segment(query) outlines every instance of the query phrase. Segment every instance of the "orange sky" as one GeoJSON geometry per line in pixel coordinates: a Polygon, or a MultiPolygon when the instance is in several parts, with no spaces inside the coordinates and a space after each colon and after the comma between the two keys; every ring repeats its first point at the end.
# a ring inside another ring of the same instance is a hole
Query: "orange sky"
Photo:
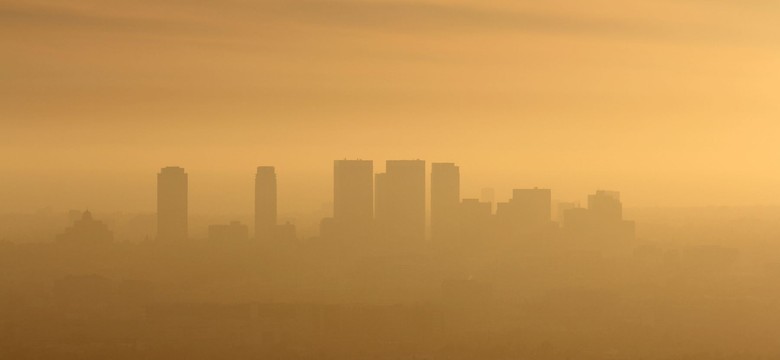
{"type": "Polygon", "coordinates": [[[343,157],[374,159],[380,171],[385,159],[421,158],[430,161],[456,161],[462,168],[464,197],[478,196],[480,187],[495,186],[499,198],[507,197],[512,187],[551,187],[557,200],[579,200],[597,188],[621,190],[627,206],[780,204],[780,66],[780,2],[765,0],[485,0],[473,1],[163,0],[78,0],[72,1],[0,0],[0,212],[29,211],[49,206],[61,210],[87,207],[102,210],[153,211],[156,170],[167,165],[183,165],[190,173],[192,212],[250,212],[254,166],[276,164],[280,178],[280,211],[315,209],[330,198],[332,160],[343,157]]]}

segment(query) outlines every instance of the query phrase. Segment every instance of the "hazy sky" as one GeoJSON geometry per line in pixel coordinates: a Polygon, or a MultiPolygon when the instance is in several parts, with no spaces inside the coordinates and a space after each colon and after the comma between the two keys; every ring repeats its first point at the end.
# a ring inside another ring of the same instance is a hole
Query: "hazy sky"
{"type": "Polygon", "coordinates": [[[455,1],[181,0],[76,0],[70,1],[0,0],[0,212],[29,211],[49,206],[59,210],[86,207],[102,210],[153,211],[155,202],[155,174],[161,166],[181,165],[190,173],[192,212],[250,212],[254,170],[257,165],[276,165],[280,183],[280,211],[311,210],[330,200],[332,160],[343,157],[374,159],[380,171],[385,159],[421,158],[430,161],[453,161],[461,165],[464,198],[478,196],[480,187],[495,186],[499,199],[507,197],[512,187],[551,187],[557,200],[580,200],[597,188],[621,190],[627,206],[780,204],[780,2],[773,0],[468,0],[455,1]]]}

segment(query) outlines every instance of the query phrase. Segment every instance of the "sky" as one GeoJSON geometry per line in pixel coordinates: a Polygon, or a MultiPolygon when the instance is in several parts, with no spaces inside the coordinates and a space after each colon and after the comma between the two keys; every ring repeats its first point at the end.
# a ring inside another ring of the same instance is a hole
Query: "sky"
{"type": "Polygon", "coordinates": [[[621,190],[625,206],[780,205],[780,26],[780,2],[769,0],[452,0],[448,1],[298,0],[76,0],[70,1],[0,0],[0,212],[23,212],[46,208],[61,210],[88,208],[105,211],[155,211],[155,176],[161,166],[185,166],[190,176],[191,213],[250,213],[255,166],[266,165],[278,167],[280,212],[316,210],[331,199],[333,159],[371,158],[380,172],[386,159],[424,159],[430,162],[454,162],[461,166],[463,197],[478,197],[482,187],[495,187],[499,201],[508,197],[512,188],[545,187],[559,200],[580,201],[597,189],[621,190]]]}

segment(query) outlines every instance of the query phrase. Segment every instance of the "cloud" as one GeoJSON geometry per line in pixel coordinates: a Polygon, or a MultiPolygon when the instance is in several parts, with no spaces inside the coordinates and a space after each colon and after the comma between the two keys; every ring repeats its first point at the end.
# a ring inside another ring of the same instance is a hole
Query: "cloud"
{"type": "Polygon", "coordinates": [[[180,18],[172,17],[129,15],[124,15],[92,9],[88,10],[70,7],[39,5],[28,5],[20,3],[12,4],[0,4],[0,22],[8,26],[14,25],[21,26],[42,27],[60,29],[66,28],[87,29],[93,30],[97,29],[127,32],[146,32],[150,33],[171,31],[178,30],[183,31],[206,30],[202,25],[192,21],[186,21],[180,18]]]}
{"type": "Polygon", "coordinates": [[[634,1],[622,6],[620,1],[598,3],[593,6],[609,6],[613,10],[609,15],[596,11],[576,11],[572,1],[564,0],[523,10],[518,7],[490,7],[471,5],[415,1],[301,0],[295,1],[263,1],[265,12],[281,19],[291,19],[303,23],[342,27],[396,31],[457,33],[486,31],[499,32],[544,33],[640,40],[645,39],[671,42],[740,43],[769,43],[778,39],[773,20],[769,29],[755,26],[766,15],[766,11],[751,12],[754,7],[745,7],[732,3],[726,10],[715,8],[704,3],[693,5],[693,13],[684,17],[672,16],[673,9],[680,9],[677,4],[669,2],[663,5],[649,1],[634,1]]]}
{"type": "Polygon", "coordinates": [[[548,32],[650,35],[657,32],[657,28],[643,24],[605,19],[594,19],[569,17],[549,12],[519,12],[515,10],[490,9],[471,6],[400,1],[384,2],[348,1],[344,0],[330,1],[303,0],[288,2],[268,2],[268,9],[281,16],[306,22],[325,24],[333,26],[345,26],[402,30],[466,31],[494,30],[548,32]]]}
{"type": "Polygon", "coordinates": [[[286,23],[292,26],[316,26],[339,27],[393,31],[436,32],[463,32],[496,31],[561,33],[641,37],[667,37],[673,35],[675,29],[662,23],[620,19],[565,15],[560,13],[539,11],[523,11],[462,5],[405,1],[287,0],[242,1],[236,0],[199,2],[193,5],[188,2],[170,1],[158,2],[138,1],[135,8],[142,8],[147,5],[149,13],[142,15],[130,15],[106,11],[107,6],[92,6],[84,8],[68,8],[48,5],[28,6],[19,4],[0,5],[0,21],[7,24],[47,25],[61,27],[96,28],[119,31],[205,31],[236,26],[243,27],[252,24],[259,26],[270,24],[286,23]],[[170,10],[177,7],[193,16],[183,17],[170,10]],[[164,4],[165,12],[154,13],[155,9],[162,9],[164,4]]]}
{"type": "MultiPolygon", "coordinates": [[[[778,33],[754,29],[743,19],[685,22],[665,15],[657,11],[652,14],[637,14],[637,8],[625,6],[610,16],[571,11],[565,12],[567,1],[560,1],[553,5],[526,10],[506,7],[416,1],[324,0],[205,0],[196,2],[176,0],[99,1],[82,0],[81,7],[68,7],[40,4],[36,6],[25,5],[21,2],[0,3],[0,23],[24,26],[87,29],[111,31],[169,34],[181,33],[187,35],[226,34],[236,39],[255,34],[257,29],[270,29],[274,31],[324,29],[345,29],[359,31],[404,32],[427,34],[455,34],[489,32],[543,33],[639,40],[643,39],[678,42],[757,42],[764,43],[776,40],[778,33]]],[[[695,5],[704,9],[705,4],[695,5]]],[[[650,2],[634,2],[646,5],[650,2]]]]}

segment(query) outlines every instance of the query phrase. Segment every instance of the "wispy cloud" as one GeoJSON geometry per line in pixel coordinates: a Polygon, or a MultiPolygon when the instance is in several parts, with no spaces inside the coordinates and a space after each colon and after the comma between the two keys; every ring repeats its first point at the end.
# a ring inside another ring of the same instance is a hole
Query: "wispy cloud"
{"type": "MultiPolygon", "coordinates": [[[[67,28],[149,33],[183,33],[190,35],[228,33],[240,39],[243,31],[260,28],[281,31],[288,29],[328,28],[371,31],[457,34],[462,33],[501,32],[563,34],[624,39],[643,39],[667,41],[744,42],[769,42],[777,39],[779,33],[756,30],[743,21],[717,22],[696,21],[686,22],[657,14],[636,14],[629,10],[622,16],[614,14],[598,16],[594,11],[587,14],[562,10],[567,1],[556,2],[557,6],[539,7],[516,7],[437,3],[420,1],[318,0],[207,0],[196,2],[176,0],[138,0],[134,2],[82,0],[79,6],[66,7],[52,3],[26,4],[21,0],[0,2],[0,24],[43,28],[67,28]]],[[[705,4],[692,0],[686,3],[704,8],[705,4]]]]}
{"type": "Polygon", "coordinates": [[[148,5],[148,13],[129,15],[105,10],[106,6],[93,6],[86,8],[70,8],[44,5],[30,6],[20,3],[0,4],[0,21],[7,24],[45,25],[63,27],[96,28],[121,31],[202,31],[233,27],[236,23],[261,25],[282,22],[300,26],[310,25],[385,30],[391,31],[450,32],[503,31],[526,32],[565,33],[588,35],[643,37],[654,38],[675,36],[680,30],[676,25],[659,21],[643,21],[601,17],[567,15],[550,11],[520,11],[508,9],[449,4],[403,1],[307,0],[267,0],[252,2],[234,0],[201,2],[195,5],[188,5],[189,2],[172,1],[164,2],[168,11],[164,13],[154,13],[154,9],[160,9],[160,2],[148,2],[143,0],[136,3],[136,8],[143,8],[145,1],[148,5]],[[186,13],[194,16],[182,17],[169,9],[179,7],[186,13]]]}
{"type": "Polygon", "coordinates": [[[176,17],[167,17],[151,14],[147,16],[137,14],[129,15],[119,14],[115,12],[50,5],[29,5],[22,3],[0,3],[0,22],[6,26],[15,25],[38,27],[45,27],[57,29],[69,28],[116,31],[156,32],[180,30],[185,31],[201,30],[205,28],[196,22],[176,17]]]}
{"type": "Polygon", "coordinates": [[[657,29],[652,26],[610,19],[601,19],[566,16],[552,12],[532,11],[520,11],[507,9],[483,8],[459,5],[450,5],[414,2],[384,2],[334,1],[325,2],[308,0],[303,2],[306,6],[298,7],[290,6],[290,3],[277,3],[276,6],[283,9],[285,13],[292,17],[303,17],[307,20],[325,22],[332,24],[348,24],[369,27],[379,27],[405,29],[460,30],[472,31],[482,29],[524,31],[583,32],[641,34],[653,34],[657,29]]]}

